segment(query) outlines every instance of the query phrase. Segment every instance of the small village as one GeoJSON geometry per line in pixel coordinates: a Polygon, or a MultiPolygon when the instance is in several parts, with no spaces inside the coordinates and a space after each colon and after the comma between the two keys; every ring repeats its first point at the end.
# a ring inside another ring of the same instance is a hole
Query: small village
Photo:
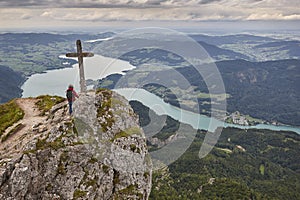
{"type": "Polygon", "coordinates": [[[234,111],[236,112],[229,114],[230,115],[226,116],[225,121],[227,123],[240,125],[245,126],[253,126],[258,124],[262,124],[277,125],[285,125],[276,121],[271,121],[271,122],[260,119],[254,118],[248,115],[244,115],[239,112],[240,111],[234,111]]]}
{"type": "Polygon", "coordinates": [[[226,117],[225,122],[233,124],[236,124],[246,126],[255,125],[261,123],[266,123],[262,120],[256,119],[251,117],[248,115],[244,115],[239,112],[239,111],[235,111],[237,112],[232,113],[228,116],[226,117]]]}

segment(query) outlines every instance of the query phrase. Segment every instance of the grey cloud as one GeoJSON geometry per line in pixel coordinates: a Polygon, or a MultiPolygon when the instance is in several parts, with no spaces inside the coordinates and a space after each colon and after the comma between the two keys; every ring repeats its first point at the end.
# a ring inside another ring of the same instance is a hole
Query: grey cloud
{"type": "Polygon", "coordinates": [[[32,15],[32,17],[24,15],[23,19],[31,19],[36,16],[28,11],[39,11],[39,9],[27,9],[30,8],[47,8],[55,13],[48,12],[40,14],[44,19],[64,20],[107,21],[114,21],[157,20],[170,20],[174,21],[179,20],[191,20],[195,21],[208,20],[230,20],[243,19],[247,20],[260,19],[299,19],[298,8],[299,0],[224,0],[143,0],[82,0],[38,0],[0,0],[0,8],[22,8],[26,8],[26,13],[32,15]],[[85,9],[76,9],[78,8],[87,8],[85,9]],[[95,8],[104,8],[102,9],[93,9],[95,8]],[[262,8],[257,10],[257,7],[262,8]],[[68,15],[63,14],[68,13],[68,15]]]}
{"type": "MultiPolygon", "coordinates": [[[[21,0],[23,1],[17,0],[0,0],[0,7],[27,7],[42,6],[46,6],[50,4],[52,4],[53,1],[49,0],[21,0]]],[[[58,0],[57,0],[58,2],[60,1],[58,0]]]]}
{"type": "Polygon", "coordinates": [[[159,5],[160,4],[160,0],[149,0],[146,4],[138,3],[139,2],[133,0],[129,1],[117,1],[117,2],[113,0],[100,1],[90,0],[82,0],[78,1],[74,0],[70,1],[64,0],[0,0],[0,7],[4,8],[5,7],[45,7],[50,8],[48,7],[65,8],[113,8],[134,7],[159,5]]]}
{"type": "Polygon", "coordinates": [[[155,6],[160,5],[162,5],[160,4],[167,1],[165,0],[149,0],[144,4],[151,5],[157,5],[155,6]]]}
{"type": "Polygon", "coordinates": [[[144,4],[136,0],[121,1],[107,0],[100,1],[90,0],[82,0],[78,1],[74,0],[70,1],[64,0],[0,0],[0,7],[49,7],[82,8],[121,8],[126,7],[133,8],[162,7],[167,6],[167,7],[191,5],[196,4],[194,5],[201,4],[207,4],[218,1],[223,1],[221,0],[200,0],[196,1],[188,0],[147,0],[144,4]]]}
{"type": "Polygon", "coordinates": [[[210,3],[222,1],[223,0],[202,0],[198,3],[203,4],[209,4],[210,3]]]}

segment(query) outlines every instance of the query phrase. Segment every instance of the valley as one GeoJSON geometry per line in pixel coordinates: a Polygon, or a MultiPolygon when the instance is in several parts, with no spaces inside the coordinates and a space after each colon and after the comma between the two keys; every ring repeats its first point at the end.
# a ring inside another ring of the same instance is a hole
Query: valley
{"type": "MultiPolygon", "coordinates": [[[[34,76],[54,74],[50,81],[58,85],[51,86],[43,77],[35,85],[41,86],[40,94],[49,92],[51,87],[61,92],[60,96],[64,96],[65,84],[58,86],[61,80],[70,80],[70,73],[55,74],[62,68],[75,70],[73,66],[77,61],[61,57],[65,52],[74,52],[76,39],[80,38],[83,42],[84,50],[93,52],[111,59],[110,64],[103,64],[99,67],[96,63],[89,62],[89,66],[94,65],[102,70],[91,74],[95,75],[102,74],[101,79],[94,78],[87,80],[90,88],[102,88],[117,89],[126,86],[142,89],[156,95],[167,104],[166,108],[158,105],[158,111],[168,108],[173,105],[172,109],[187,114],[191,111],[201,115],[200,126],[194,127],[192,123],[196,117],[176,119],[166,115],[160,115],[138,101],[130,101],[130,105],[139,117],[139,124],[144,130],[148,149],[154,164],[150,199],[208,199],[212,198],[221,199],[300,199],[299,152],[300,135],[295,132],[282,130],[277,126],[272,130],[267,128],[269,124],[290,125],[281,127],[297,129],[300,125],[300,110],[299,76],[300,68],[299,41],[243,34],[218,36],[196,34],[190,36],[210,55],[203,60],[193,57],[184,57],[173,52],[160,49],[152,45],[160,43],[159,38],[118,38],[115,33],[108,32],[96,34],[54,34],[38,33],[0,34],[0,86],[0,102],[4,103],[22,95],[22,85],[34,76]],[[209,123],[204,123],[209,118],[228,122],[230,126],[225,126],[218,138],[214,138],[216,143],[207,156],[200,159],[200,151],[207,135],[214,135],[214,130],[208,130],[209,123]],[[135,66],[124,71],[118,68],[115,72],[107,72],[113,62],[123,66],[125,62],[135,66]],[[224,89],[219,85],[210,67],[212,61],[222,78],[224,89]],[[144,48],[130,49],[132,43],[145,44],[144,48]],[[164,160],[157,160],[159,152],[163,152],[164,160]],[[255,128],[246,126],[258,124],[262,125],[255,128]],[[128,52],[120,55],[125,48],[129,48],[128,52]],[[168,151],[172,143],[174,148],[168,151]],[[213,84],[207,84],[208,79],[213,84]],[[182,141],[187,141],[184,146],[182,141]],[[178,158],[173,160],[173,155],[178,158]]],[[[176,41],[176,46],[184,46],[183,41],[176,41]]],[[[155,102],[150,97],[144,101],[155,102]]],[[[134,145],[129,147],[135,152],[134,145]]]]}

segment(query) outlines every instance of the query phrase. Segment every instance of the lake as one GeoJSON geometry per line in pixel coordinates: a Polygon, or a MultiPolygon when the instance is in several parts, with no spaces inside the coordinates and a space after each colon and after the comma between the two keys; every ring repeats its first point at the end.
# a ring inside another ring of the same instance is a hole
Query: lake
{"type": "MultiPolygon", "coordinates": [[[[79,68],[78,64],[74,64],[72,68],[67,68],[56,70],[49,70],[45,73],[39,74],[35,74],[29,77],[29,79],[25,82],[21,88],[23,90],[22,97],[35,97],[42,94],[56,95],[65,97],[65,92],[69,84],[73,84],[75,88],[79,91],[79,68]]],[[[115,73],[124,74],[123,70],[124,71],[131,70],[136,68],[128,62],[121,60],[106,57],[99,55],[95,55],[94,57],[86,58],[84,60],[85,75],[86,79],[98,80],[107,76],[115,73]]],[[[59,56],[62,58],[67,58],[64,56],[59,56]]],[[[72,58],[76,60],[78,58],[72,58]]]]}
{"type": "Polygon", "coordinates": [[[126,88],[124,89],[116,89],[115,91],[123,96],[130,101],[131,100],[135,100],[141,102],[146,106],[150,108],[160,115],[168,115],[175,119],[187,124],[190,124],[193,128],[207,130],[212,132],[218,127],[233,127],[243,129],[267,129],[277,131],[293,131],[300,134],[300,128],[296,127],[288,126],[278,126],[266,124],[260,124],[253,126],[245,126],[234,124],[225,123],[221,121],[214,118],[209,117],[181,109],[164,102],[161,98],[143,89],[131,88],[126,88]]]}
{"type": "MultiPolygon", "coordinates": [[[[248,129],[252,128],[259,129],[266,129],[278,131],[282,130],[287,131],[293,131],[300,134],[300,128],[289,126],[279,126],[264,124],[259,124],[255,126],[244,126],[225,123],[219,120],[181,109],[164,102],[160,97],[159,97],[142,89],[131,88],[133,89],[119,89],[114,90],[129,100],[135,100],[139,101],[156,112],[157,114],[161,115],[163,114],[168,115],[177,120],[183,123],[190,124],[193,128],[213,131],[218,127],[222,126],[225,127],[234,127],[244,129],[248,129]]],[[[67,68],[56,70],[50,70],[45,73],[32,75],[27,80],[22,87],[23,91],[23,97],[34,97],[45,94],[53,95],[57,95],[65,97],[65,92],[69,84],[73,84],[79,91],[79,75],[78,64],[74,64],[72,68],[67,68]]],[[[86,79],[90,79],[95,80],[100,79],[115,73],[124,74],[124,71],[130,70],[136,68],[128,62],[121,60],[105,57],[100,55],[96,55],[93,57],[84,59],[85,73],[86,79]]]]}

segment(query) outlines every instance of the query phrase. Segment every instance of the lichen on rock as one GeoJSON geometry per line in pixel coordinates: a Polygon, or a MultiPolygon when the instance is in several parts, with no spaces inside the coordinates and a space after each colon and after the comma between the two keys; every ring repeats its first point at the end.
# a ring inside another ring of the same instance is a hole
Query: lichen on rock
{"type": "Polygon", "coordinates": [[[27,133],[32,138],[23,145],[21,151],[11,157],[0,157],[0,199],[97,199],[148,199],[151,188],[152,165],[148,153],[144,134],[138,123],[138,117],[134,113],[126,99],[114,92],[106,90],[98,90],[100,91],[81,94],[79,99],[74,104],[74,117],[68,117],[66,102],[55,105],[47,114],[47,120],[40,125],[48,128],[41,132],[27,133]]]}

